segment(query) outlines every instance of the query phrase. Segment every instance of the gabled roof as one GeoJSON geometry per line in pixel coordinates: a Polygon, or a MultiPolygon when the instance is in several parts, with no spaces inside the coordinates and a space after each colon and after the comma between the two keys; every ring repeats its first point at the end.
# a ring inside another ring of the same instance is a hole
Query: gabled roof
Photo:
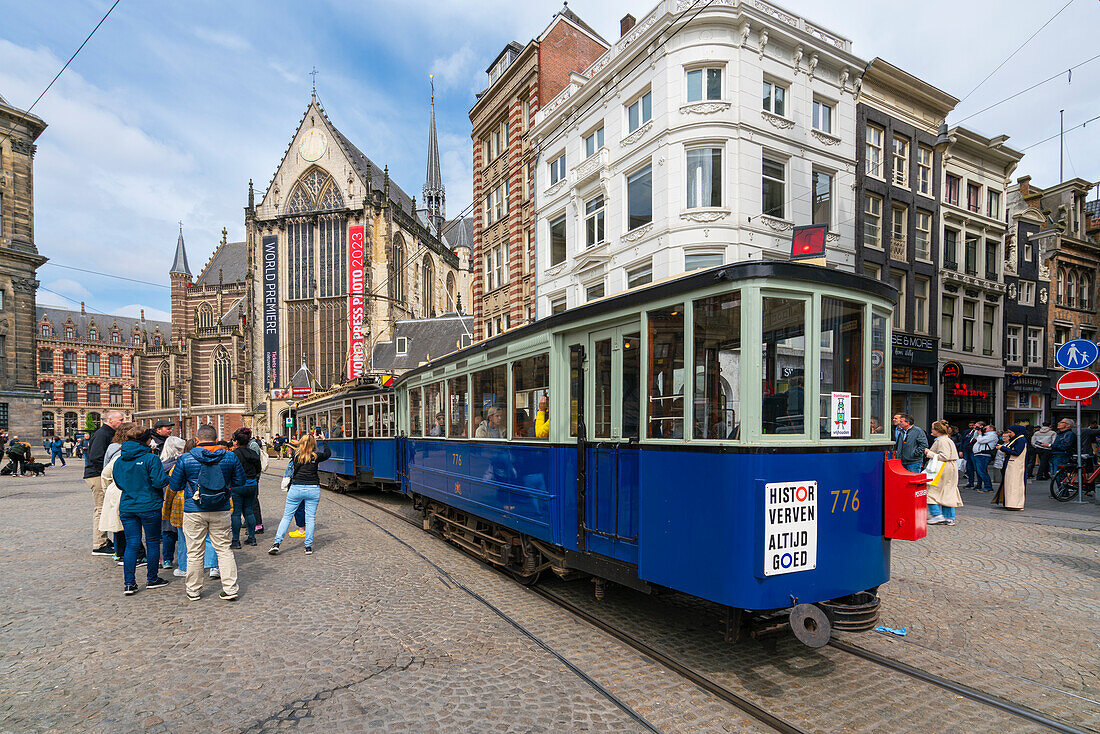
{"type": "MultiPolygon", "coordinates": [[[[369,181],[371,188],[375,190],[384,191],[385,175],[383,168],[375,164],[357,147],[330,122],[335,137],[354,167],[365,180],[367,179],[367,170],[371,171],[369,181]]],[[[391,201],[406,212],[413,212],[412,198],[399,187],[391,177],[389,184],[389,195],[391,201]]]]}
{"type": "Polygon", "coordinates": [[[220,283],[231,283],[242,282],[246,279],[247,271],[247,251],[245,242],[235,242],[231,243],[221,243],[195,282],[196,285],[216,285],[220,283]]]}
{"type": "Polygon", "coordinates": [[[36,323],[41,323],[44,317],[48,319],[60,336],[64,336],[63,327],[71,319],[75,332],[75,338],[88,340],[91,326],[94,324],[97,330],[97,341],[108,344],[112,328],[117,325],[124,343],[129,344],[135,326],[148,340],[158,328],[165,340],[169,338],[171,327],[170,322],[152,320],[106,314],[96,314],[82,313],[78,310],[38,306],[36,310],[36,323]]]}
{"type": "Polygon", "coordinates": [[[373,368],[384,372],[398,372],[414,368],[424,362],[459,350],[462,336],[473,332],[474,322],[472,316],[461,316],[452,313],[440,317],[425,319],[402,320],[396,321],[392,341],[378,343],[373,352],[373,368]],[[397,341],[400,337],[408,339],[406,354],[397,355],[397,341]]]}

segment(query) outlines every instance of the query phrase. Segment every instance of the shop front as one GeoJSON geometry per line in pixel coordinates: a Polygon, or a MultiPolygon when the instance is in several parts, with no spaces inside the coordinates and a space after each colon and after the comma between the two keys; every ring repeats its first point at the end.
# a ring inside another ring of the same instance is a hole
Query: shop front
{"type": "Polygon", "coordinates": [[[1036,426],[1040,425],[1046,412],[1046,392],[1051,384],[1045,371],[1040,373],[1031,372],[1024,374],[1017,372],[1006,372],[1005,377],[1005,409],[1006,415],[1005,426],[1016,424],[1027,426],[1036,426]]]}
{"type": "MultiPolygon", "coordinates": [[[[1048,398],[1051,406],[1052,425],[1056,425],[1058,420],[1065,418],[1077,421],[1077,402],[1063,400],[1053,387],[1054,382],[1064,373],[1056,372],[1050,377],[1051,393],[1048,398]]],[[[1094,423],[1100,421],[1100,393],[1088,399],[1081,401],[1081,423],[1087,427],[1094,423]]],[[[1090,370],[1095,371],[1094,367],[1090,370]]]]}
{"type": "Polygon", "coordinates": [[[959,362],[951,361],[945,363],[941,371],[943,390],[944,418],[948,423],[964,429],[972,421],[983,421],[993,423],[999,430],[997,404],[998,377],[966,373],[959,362]]]}
{"type": "Polygon", "coordinates": [[[927,430],[935,419],[933,414],[936,403],[934,382],[931,377],[935,372],[937,361],[937,340],[931,337],[894,332],[892,336],[892,390],[891,415],[902,413],[912,416],[914,424],[927,430]]]}

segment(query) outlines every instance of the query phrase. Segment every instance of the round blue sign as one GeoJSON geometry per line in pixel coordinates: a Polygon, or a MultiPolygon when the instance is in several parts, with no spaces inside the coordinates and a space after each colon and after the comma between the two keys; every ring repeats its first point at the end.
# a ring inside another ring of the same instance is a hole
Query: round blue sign
{"type": "Polygon", "coordinates": [[[1096,362],[1100,353],[1100,349],[1097,344],[1089,340],[1077,338],[1066,342],[1057,350],[1056,361],[1062,367],[1069,370],[1084,369],[1096,362]]]}

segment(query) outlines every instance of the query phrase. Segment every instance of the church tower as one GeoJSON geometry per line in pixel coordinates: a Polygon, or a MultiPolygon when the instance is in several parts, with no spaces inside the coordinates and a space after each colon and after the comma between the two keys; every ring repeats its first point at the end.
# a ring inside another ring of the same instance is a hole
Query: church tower
{"type": "Polygon", "coordinates": [[[437,236],[441,233],[445,220],[445,192],[441,176],[434,107],[434,74],[433,78],[430,111],[430,122],[426,182],[422,190],[429,221],[434,232],[437,236]]]}
{"type": "Polygon", "coordinates": [[[184,334],[188,333],[187,314],[187,289],[191,286],[192,276],[187,259],[181,223],[173,264],[169,272],[171,287],[171,302],[172,306],[171,321],[172,333],[170,341],[182,341],[184,334]]]}

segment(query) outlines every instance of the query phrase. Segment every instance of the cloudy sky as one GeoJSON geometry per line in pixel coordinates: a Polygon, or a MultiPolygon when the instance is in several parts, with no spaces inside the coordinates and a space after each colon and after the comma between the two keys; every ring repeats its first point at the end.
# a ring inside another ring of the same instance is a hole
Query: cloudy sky
{"type": "MultiPolygon", "coordinates": [[[[355,0],[188,1],[124,0],[34,111],[49,123],[36,156],[36,239],[40,251],[52,261],[40,270],[40,302],[60,305],[82,300],[97,311],[167,317],[167,274],[181,219],[193,272],[207,261],[225,226],[231,240],[242,238],[248,179],[253,178],[259,195],[271,176],[309,99],[311,69],[316,65],[318,95],[334,123],[412,195],[420,196],[426,161],[428,73],[437,73],[437,119],[449,214],[459,213],[471,198],[471,162],[468,111],[485,80],[484,69],[509,40],[524,42],[539,34],[561,5],[537,0],[407,0],[401,3],[355,0]],[[58,266],[96,270],[151,284],[101,277],[58,266]]],[[[878,55],[964,100],[950,119],[954,122],[1097,54],[1098,0],[1076,0],[973,94],[977,84],[1066,3],[1013,0],[925,0],[917,12],[900,0],[877,4],[870,14],[865,0],[784,0],[780,5],[853,40],[855,53],[866,60],[878,55]]],[[[41,4],[0,0],[0,94],[17,107],[29,106],[114,0],[50,0],[48,13],[41,4]]],[[[1065,76],[964,123],[985,135],[1008,134],[1012,146],[1020,148],[1057,134],[1060,108],[1068,129],[1100,113],[1100,63],[1098,59],[1065,76]]],[[[1100,120],[1066,135],[1065,175],[1100,180],[1100,120]]],[[[616,0],[572,0],[570,7],[610,40],[618,37],[618,19],[627,12],[641,18],[653,4],[616,0]]],[[[1041,187],[1055,182],[1059,173],[1058,138],[1030,148],[1017,174],[1030,173],[1041,187]]]]}

